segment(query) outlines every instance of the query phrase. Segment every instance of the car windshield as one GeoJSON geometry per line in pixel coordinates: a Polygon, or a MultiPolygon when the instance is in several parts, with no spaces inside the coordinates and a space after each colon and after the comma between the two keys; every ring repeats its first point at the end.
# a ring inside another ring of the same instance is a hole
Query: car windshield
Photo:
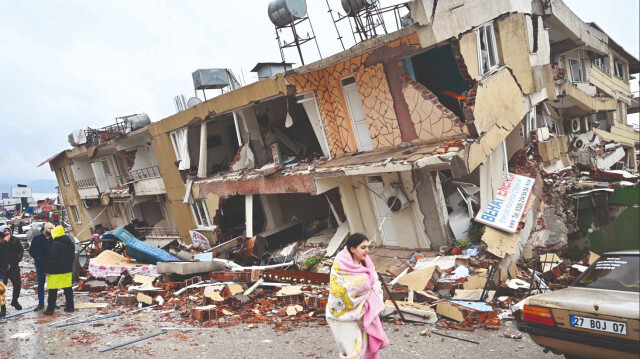
{"type": "Polygon", "coordinates": [[[611,255],[601,257],[594,263],[580,276],[576,280],[572,286],[624,291],[640,292],[639,256],[635,255],[611,255]]]}

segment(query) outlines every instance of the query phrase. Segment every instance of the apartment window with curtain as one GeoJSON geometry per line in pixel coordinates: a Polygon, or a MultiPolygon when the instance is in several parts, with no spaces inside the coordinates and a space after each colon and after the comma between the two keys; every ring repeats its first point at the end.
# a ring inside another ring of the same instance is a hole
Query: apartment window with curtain
{"type": "Polygon", "coordinates": [[[477,38],[479,73],[481,76],[497,68],[499,63],[498,58],[498,54],[493,23],[489,23],[480,27],[476,30],[477,38]]]}

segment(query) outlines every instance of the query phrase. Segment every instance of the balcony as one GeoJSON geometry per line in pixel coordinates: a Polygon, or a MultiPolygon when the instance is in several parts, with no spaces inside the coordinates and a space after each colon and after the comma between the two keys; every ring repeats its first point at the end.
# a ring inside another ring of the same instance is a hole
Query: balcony
{"type": "Polygon", "coordinates": [[[605,65],[599,61],[593,61],[591,68],[590,79],[588,81],[606,93],[610,96],[617,95],[621,95],[625,97],[631,97],[630,86],[628,82],[616,75],[612,74],[611,70],[605,65]]]}
{"type": "Polygon", "coordinates": [[[136,195],[153,195],[166,193],[166,191],[160,170],[158,166],[155,166],[132,171],[117,177],[117,181],[120,186],[124,186],[132,182],[136,195]]]}
{"type": "Polygon", "coordinates": [[[145,241],[150,244],[154,246],[162,247],[166,245],[172,241],[180,238],[180,236],[177,227],[142,227],[140,228],[135,228],[141,237],[140,239],[145,241]]]}
{"type": "Polygon", "coordinates": [[[91,178],[89,179],[85,179],[76,181],[76,186],[78,190],[78,193],[81,199],[96,199],[99,197],[99,193],[95,178],[91,178]]]}

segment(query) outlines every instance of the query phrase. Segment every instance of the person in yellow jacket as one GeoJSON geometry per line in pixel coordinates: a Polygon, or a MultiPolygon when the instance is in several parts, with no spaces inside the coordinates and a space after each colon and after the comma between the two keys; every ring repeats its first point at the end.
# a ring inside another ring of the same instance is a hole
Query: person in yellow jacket
{"type": "Polygon", "coordinates": [[[46,267],[48,293],[47,308],[43,314],[49,315],[53,314],[56,304],[58,290],[63,288],[66,302],[64,312],[72,312],[75,310],[74,306],[72,286],[72,269],[75,256],[75,245],[72,239],[66,235],[63,227],[58,225],[50,232],[53,239],[50,249],[46,267]]]}

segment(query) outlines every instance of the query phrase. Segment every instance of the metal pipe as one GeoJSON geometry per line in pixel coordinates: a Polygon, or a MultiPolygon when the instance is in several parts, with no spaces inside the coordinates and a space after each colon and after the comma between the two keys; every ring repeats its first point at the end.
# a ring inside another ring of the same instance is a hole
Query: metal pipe
{"type": "Polygon", "coordinates": [[[101,317],[93,319],[77,322],[65,324],[57,325],[56,328],[58,328],[76,325],[90,322],[103,320],[106,319],[122,316],[124,314],[117,313],[119,314],[108,315],[110,316],[101,317]]]}
{"type": "Polygon", "coordinates": [[[110,351],[110,350],[118,348],[131,344],[148,339],[154,337],[167,333],[169,332],[165,330],[164,331],[157,333],[153,334],[140,338],[124,343],[100,350],[99,351],[99,352],[103,352],[110,351]]]}
{"type": "Polygon", "coordinates": [[[33,308],[36,308],[34,307],[31,308],[22,312],[17,313],[0,318],[0,320],[6,320],[10,318],[26,314],[33,311],[33,308]]]}
{"type": "Polygon", "coordinates": [[[476,344],[481,344],[478,342],[461,338],[440,333],[433,331],[431,333],[445,337],[446,337],[459,340],[476,344]]]}

